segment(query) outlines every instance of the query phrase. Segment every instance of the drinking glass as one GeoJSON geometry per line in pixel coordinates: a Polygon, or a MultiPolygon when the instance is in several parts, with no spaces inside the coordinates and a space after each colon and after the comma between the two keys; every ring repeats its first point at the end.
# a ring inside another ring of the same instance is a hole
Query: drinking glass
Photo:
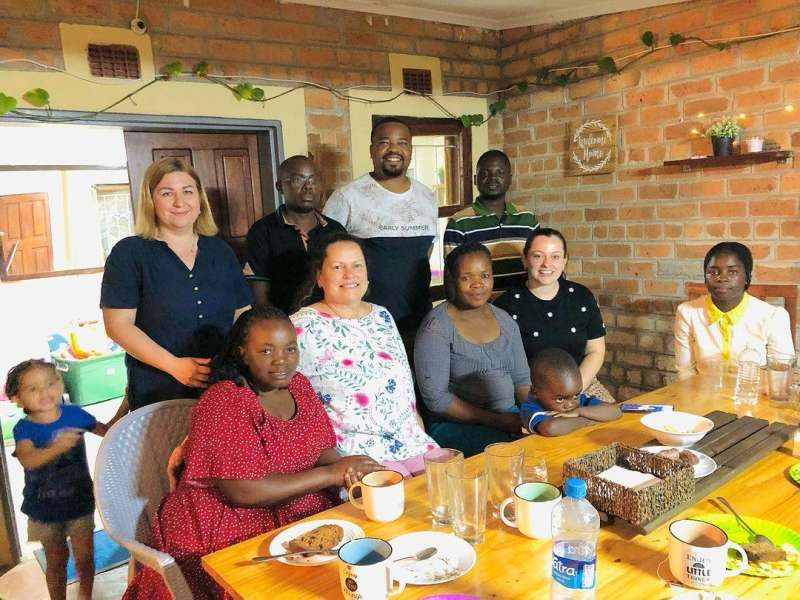
{"type": "Polygon", "coordinates": [[[795,357],[792,355],[777,353],[770,353],[767,358],[768,376],[768,387],[770,399],[777,401],[784,402],[788,400],[789,396],[789,388],[792,369],[795,357]]]}
{"type": "Polygon", "coordinates": [[[448,507],[448,494],[446,474],[446,468],[451,464],[459,462],[463,463],[464,457],[462,451],[446,448],[435,448],[423,454],[427,483],[427,490],[431,508],[433,526],[445,526],[450,524],[450,517],[448,507]]]}
{"type": "Polygon", "coordinates": [[[522,470],[524,454],[524,448],[512,443],[497,443],[488,445],[485,449],[486,464],[488,472],[489,484],[489,496],[493,509],[493,515],[499,519],[499,507],[505,499],[512,496],[514,488],[522,481],[522,470]]]}
{"type": "Polygon", "coordinates": [[[534,450],[525,450],[522,472],[522,482],[547,482],[548,477],[546,461],[543,454],[534,450]]]}
{"type": "Polygon", "coordinates": [[[699,371],[704,375],[711,385],[711,389],[718,390],[723,388],[725,376],[728,369],[728,362],[719,357],[700,360],[699,371]]]}
{"type": "Polygon", "coordinates": [[[449,509],[452,529],[455,534],[471,544],[478,544],[483,541],[486,527],[486,522],[488,479],[487,469],[482,465],[460,461],[455,461],[447,466],[446,473],[448,485],[449,509]]]}

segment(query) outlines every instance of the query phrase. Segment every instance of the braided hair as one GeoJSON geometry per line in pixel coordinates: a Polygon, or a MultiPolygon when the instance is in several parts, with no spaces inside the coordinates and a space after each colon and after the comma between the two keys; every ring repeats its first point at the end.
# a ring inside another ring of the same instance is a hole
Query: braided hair
{"type": "Polygon", "coordinates": [[[210,365],[211,371],[209,378],[209,384],[230,380],[243,387],[247,385],[247,380],[250,375],[249,369],[242,358],[241,348],[245,343],[252,325],[257,322],[273,320],[287,322],[293,329],[293,324],[285,313],[274,305],[253,307],[241,314],[230,330],[220,351],[212,360],[210,365]]]}

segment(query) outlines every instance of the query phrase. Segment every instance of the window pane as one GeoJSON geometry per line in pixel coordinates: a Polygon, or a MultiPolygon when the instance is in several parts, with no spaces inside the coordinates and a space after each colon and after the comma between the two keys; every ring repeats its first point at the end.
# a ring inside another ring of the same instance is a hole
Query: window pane
{"type": "Polygon", "coordinates": [[[413,139],[413,152],[408,174],[426,185],[433,190],[437,203],[439,207],[451,206],[459,204],[456,187],[457,183],[454,179],[455,153],[458,147],[458,137],[450,135],[424,136],[415,135],[413,139]]]}

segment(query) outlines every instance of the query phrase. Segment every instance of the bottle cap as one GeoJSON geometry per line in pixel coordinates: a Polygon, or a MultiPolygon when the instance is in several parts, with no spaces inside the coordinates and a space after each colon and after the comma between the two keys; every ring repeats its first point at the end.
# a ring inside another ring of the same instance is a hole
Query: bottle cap
{"type": "Polygon", "coordinates": [[[581,478],[571,477],[566,480],[564,485],[564,489],[566,497],[579,498],[577,499],[585,498],[586,494],[586,482],[581,478]]]}

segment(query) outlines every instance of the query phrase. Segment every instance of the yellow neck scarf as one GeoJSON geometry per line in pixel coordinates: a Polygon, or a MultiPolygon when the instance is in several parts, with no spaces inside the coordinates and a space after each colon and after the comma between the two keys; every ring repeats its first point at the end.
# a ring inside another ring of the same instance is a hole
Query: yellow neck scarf
{"type": "Polygon", "coordinates": [[[715,305],[710,295],[706,295],[706,308],[711,324],[719,322],[723,342],[722,351],[722,358],[726,360],[730,359],[730,350],[731,328],[744,314],[748,303],[749,295],[745,292],[739,304],[725,313],[715,305]]]}

